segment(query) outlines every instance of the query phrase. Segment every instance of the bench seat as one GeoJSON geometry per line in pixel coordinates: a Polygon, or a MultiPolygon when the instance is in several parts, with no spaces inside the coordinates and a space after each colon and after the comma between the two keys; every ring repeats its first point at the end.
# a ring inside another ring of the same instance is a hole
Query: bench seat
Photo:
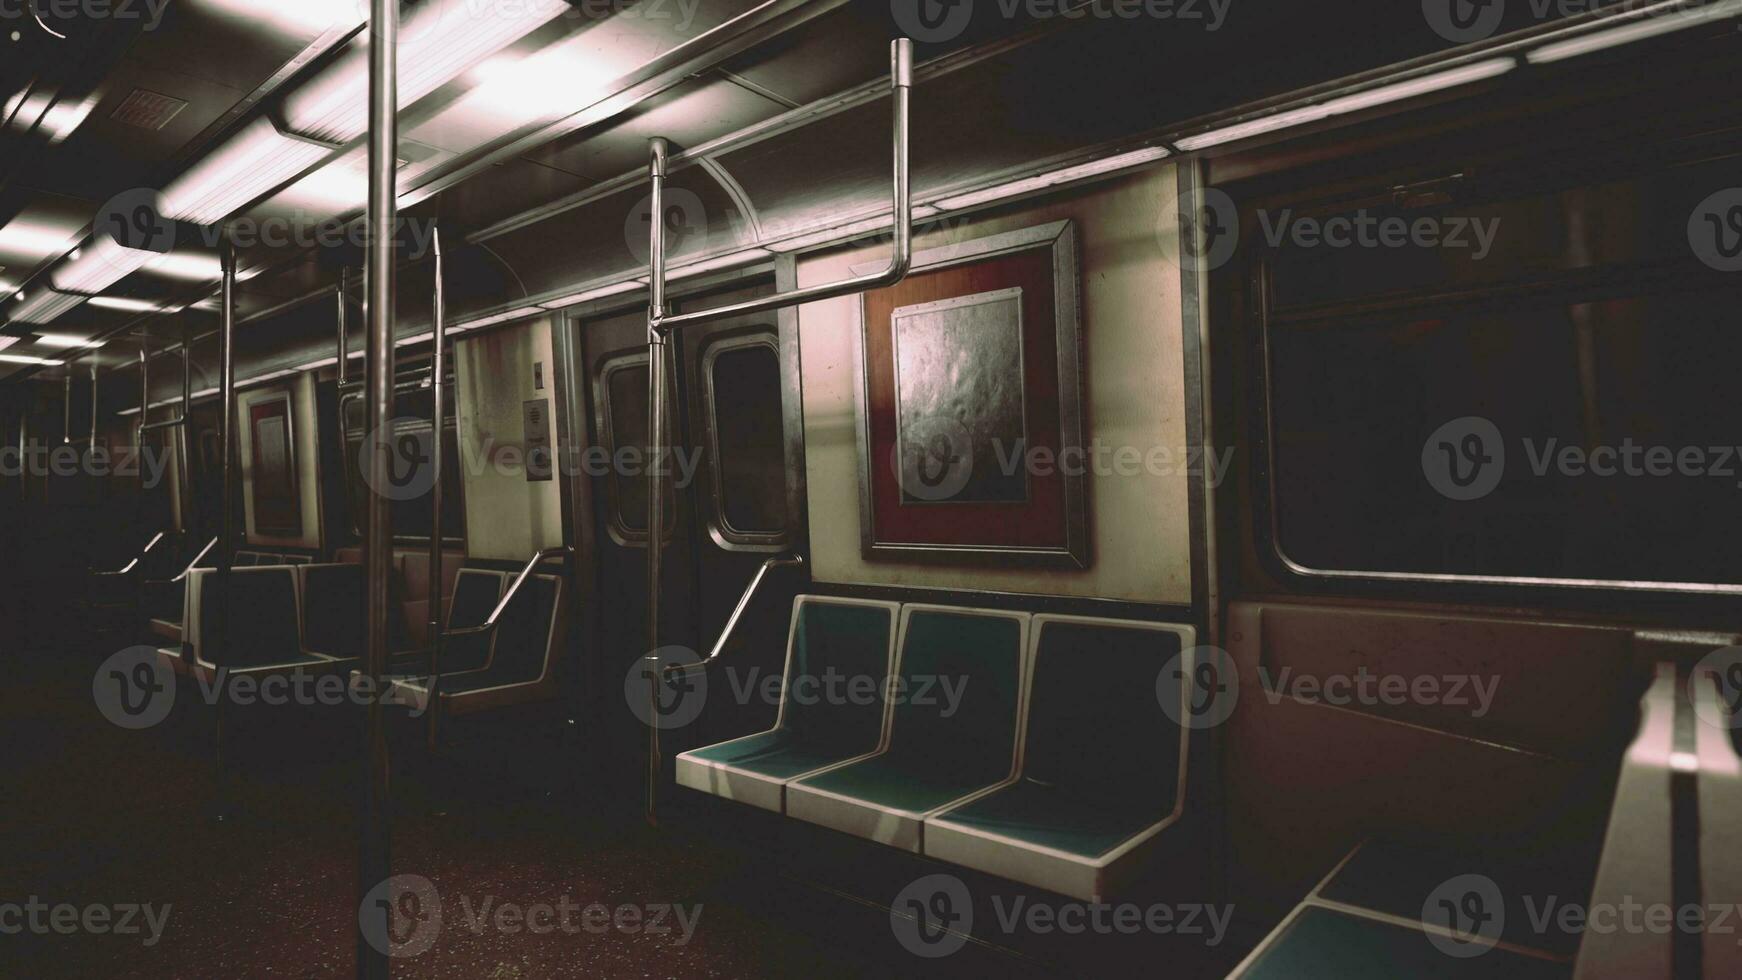
{"type": "Polygon", "coordinates": [[[881,746],[888,716],[884,692],[893,658],[897,604],[800,595],[796,601],[789,636],[779,715],[772,730],[679,754],[676,765],[678,784],[777,812],[784,812],[786,786],[794,779],[871,753],[881,746]],[[820,683],[831,675],[851,682],[868,677],[879,696],[862,702],[829,705],[816,696],[820,683]]]}
{"type": "Polygon", "coordinates": [[[925,818],[956,803],[1013,782],[1027,663],[1028,614],[912,604],[902,607],[895,677],[899,680],[884,745],[875,755],[792,782],[786,788],[787,815],[917,853],[921,852],[925,818]]]}
{"type": "Polygon", "coordinates": [[[1034,618],[1019,777],[1015,783],[930,818],[925,827],[925,853],[934,857],[1086,900],[1105,896],[1143,868],[1159,834],[1182,815],[1188,745],[1184,688],[1159,683],[1171,663],[1189,673],[1193,629],[1182,626],[1043,614],[1034,618]],[[1177,711],[1165,711],[1157,695],[1163,689],[1182,698],[1177,711]]]}

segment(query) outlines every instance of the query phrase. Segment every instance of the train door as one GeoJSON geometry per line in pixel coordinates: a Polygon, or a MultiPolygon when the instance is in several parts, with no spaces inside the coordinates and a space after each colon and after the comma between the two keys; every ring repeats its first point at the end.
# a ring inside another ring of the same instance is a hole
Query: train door
{"type": "MultiPolygon", "coordinates": [[[[662,643],[706,655],[760,563],[789,544],[779,339],[774,313],[689,328],[672,341],[671,495],[667,498],[661,616],[662,643]]],[[[648,380],[645,307],[634,307],[615,315],[580,321],[593,437],[586,470],[593,482],[600,651],[593,676],[608,723],[609,758],[623,765],[622,773],[639,775],[645,730],[622,695],[626,679],[646,652],[648,380]]],[[[720,730],[748,733],[734,718],[745,710],[730,684],[719,681],[707,699],[703,717],[670,736],[671,754],[720,730]]],[[[739,645],[763,672],[780,670],[782,642],[769,610],[784,605],[772,597],[745,628],[739,645]]],[[[717,305],[771,292],[772,283],[687,297],[673,304],[677,312],[695,304],[717,305]]],[[[738,661],[748,671],[752,660],[738,661]]]]}

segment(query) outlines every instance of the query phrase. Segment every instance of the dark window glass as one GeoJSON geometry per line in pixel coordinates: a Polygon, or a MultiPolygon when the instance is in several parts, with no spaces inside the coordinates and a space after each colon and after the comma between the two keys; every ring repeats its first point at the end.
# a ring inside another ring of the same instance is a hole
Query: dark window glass
{"type": "Polygon", "coordinates": [[[725,351],[713,359],[710,383],[712,391],[712,424],[716,440],[721,516],[727,530],[762,534],[779,533],[785,529],[786,493],[783,423],[778,352],[764,344],[725,351]]]}
{"type": "MultiPolygon", "coordinates": [[[[443,433],[443,540],[464,539],[466,529],[463,490],[464,461],[460,454],[453,406],[450,402],[447,411],[449,422],[443,433]]],[[[346,433],[346,468],[349,475],[353,529],[360,535],[370,495],[361,471],[363,405],[361,399],[349,398],[343,404],[346,433]]],[[[432,399],[428,390],[398,393],[395,406],[396,417],[402,420],[396,435],[403,443],[402,457],[423,457],[428,453],[432,399]]],[[[424,493],[402,500],[389,501],[394,539],[427,541],[431,533],[433,494],[424,493]]]]}
{"type": "Polygon", "coordinates": [[[1480,259],[1448,249],[1274,247],[1270,252],[1269,356],[1274,507],[1279,548],[1292,562],[1318,569],[1667,582],[1742,583],[1731,545],[1742,529],[1742,405],[1727,396],[1742,349],[1735,313],[1742,305],[1742,281],[1717,271],[1690,245],[1690,216],[1724,180],[1703,167],[1549,191],[1502,202],[1434,212],[1500,218],[1492,249],[1480,259]]]}

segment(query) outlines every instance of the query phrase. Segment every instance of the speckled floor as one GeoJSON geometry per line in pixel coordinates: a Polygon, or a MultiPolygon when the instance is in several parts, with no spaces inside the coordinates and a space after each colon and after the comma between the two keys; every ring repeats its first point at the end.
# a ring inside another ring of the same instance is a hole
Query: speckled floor
{"type": "MultiPolygon", "coordinates": [[[[343,716],[277,715],[239,723],[230,819],[214,822],[211,716],[201,705],[145,732],[128,732],[105,721],[92,705],[91,676],[99,658],[40,655],[21,657],[0,693],[0,741],[8,758],[0,784],[0,903],[114,907],[117,923],[127,904],[169,910],[156,943],[147,935],[54,934],[52,912],[39,914],[51,933],[0,934],[0,977],[342,977],[354,975],[356,871],[354,730],[343,716]]],[[[428,952],[394,961],[394,976],[488,977],[705,977],[893,975],[754,907],[770,888],[730,852],[705,848],[677,833],[650,830],[616,808],[583,805],[573,793],[477,765],[416,763],[415,740],[405,738],[393,836],[393,870],[426,877],[440,893],[444,924],[428,952]],[[665,933],[630,925],[603,927],[594,902],[610,908],[681,906],[694,933],[685,938],[677,915],[667,912],[665,933]],[[568,925],[536,936],[496,909],[573,906],[568,925]]]]}

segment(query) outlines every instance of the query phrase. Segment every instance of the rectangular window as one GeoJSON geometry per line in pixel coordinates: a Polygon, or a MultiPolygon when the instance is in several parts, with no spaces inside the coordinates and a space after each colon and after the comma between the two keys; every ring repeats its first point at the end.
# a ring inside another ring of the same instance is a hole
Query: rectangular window
{"type": "Polygon", "coordinates": [[[1267,236],[1259,284],[1269,387],[1268,440],[1273,528],[1278,553],[1303,571],[1727,585],[1742,584],[1732,544],[1742,532],[1742,402],[1732,396],[1736,364],[1742,361],[1742,273],[1723,271],[1725,220],[1735,220],[1732,247],[1742,253],[1742,190],[1724,204],[1737,172],[1733,160],[1559,184],[1549,175],[1532,184],[1513,173],[1510,188],[1413,210],[1392,205],[1262,214],[1243,225],[1267,236]],[[1380,223],[1395,216],[1408,239],[1386,245],[1380,223]],[[1359,221],[1366,221],[1374,244],[1362,244],[1359,221]]]}
{"type": "Polygon", "coordinates": [[[786,541],[786,487],[782,393],[778,349],[762,336],[725,340],[711,345],[702,358],[707,387],[708,424],[712,435],[717,531],[727,542],[743,545],[781,547],[786,541]]]}

